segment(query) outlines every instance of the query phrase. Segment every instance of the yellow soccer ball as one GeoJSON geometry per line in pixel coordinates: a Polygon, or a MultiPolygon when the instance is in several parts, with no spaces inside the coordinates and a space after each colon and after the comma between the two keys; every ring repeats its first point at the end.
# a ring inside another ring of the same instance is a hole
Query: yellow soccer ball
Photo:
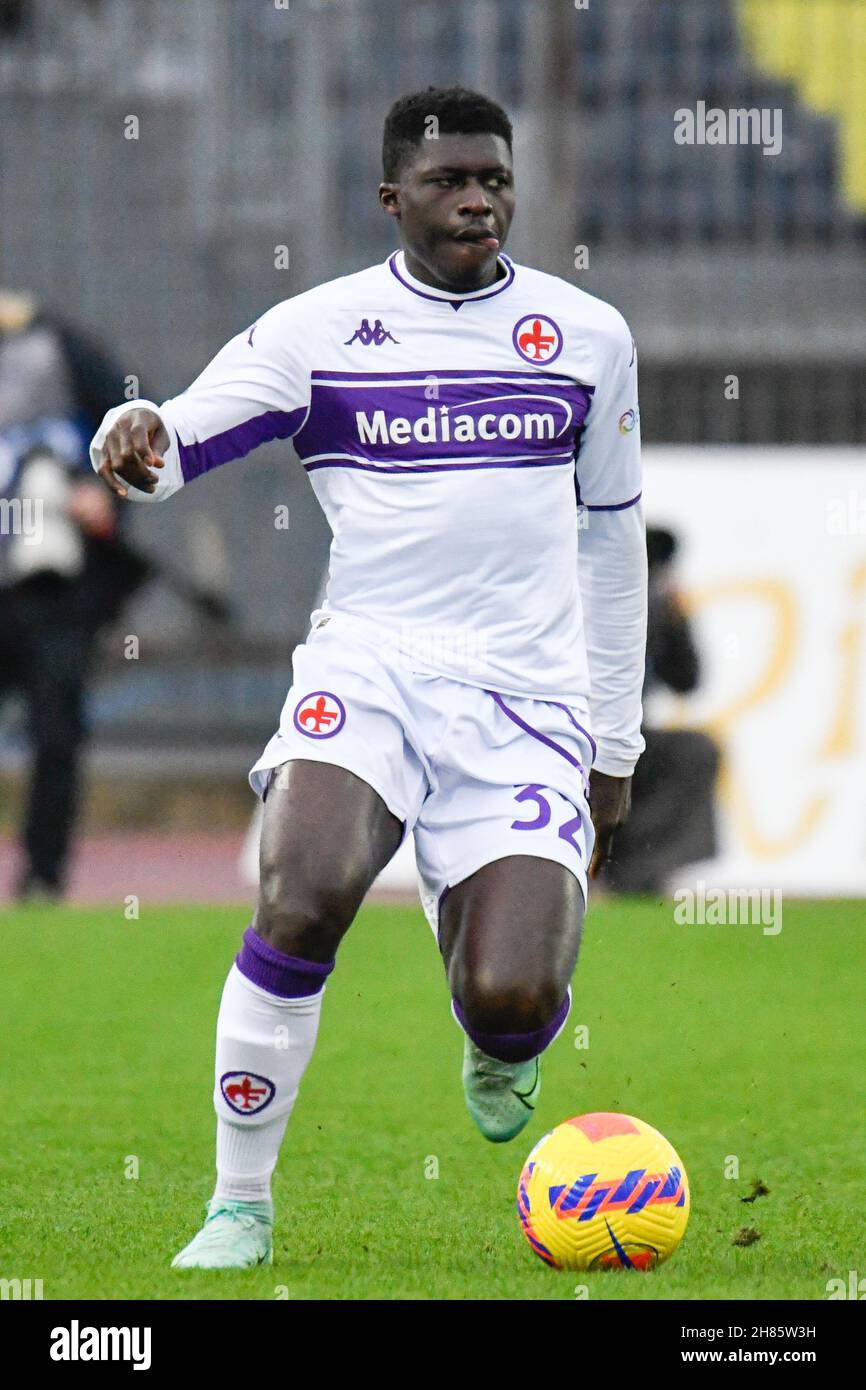
{"type": "Polygon", "coordinates": [[[639,1119],[624,1114],[600,1112],[573,1117],[542,1137],[529,1155],[518,1184],[517,1210],[525,1237],[536,1254],[552,1267],[571,1270],[626,1269],[649,1270],[669,1257],[679,1244],[689,1219],[690,1197],[686,1171],[674,1148],[657,1130],[639,1119]]]}

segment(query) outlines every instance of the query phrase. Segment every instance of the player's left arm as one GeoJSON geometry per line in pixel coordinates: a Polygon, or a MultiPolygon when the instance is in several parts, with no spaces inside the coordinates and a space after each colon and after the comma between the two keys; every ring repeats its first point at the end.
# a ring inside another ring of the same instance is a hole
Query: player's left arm
{"type": "Polygon", "coordinates": [[[636,351],[626,323],[617,315],[599,367],[596,390],[579,447],[576,469],[581,511],[579,536],[578,573],[590,675],[592,724],[598,750],[590,778],[590,800],[597,842],[589,870],[592,878],[610,854],[614,832],[626,820],[630,806],[632,772],[645,744],[641,732],[647,617],[647,555],[643,512],[636,351]]]}

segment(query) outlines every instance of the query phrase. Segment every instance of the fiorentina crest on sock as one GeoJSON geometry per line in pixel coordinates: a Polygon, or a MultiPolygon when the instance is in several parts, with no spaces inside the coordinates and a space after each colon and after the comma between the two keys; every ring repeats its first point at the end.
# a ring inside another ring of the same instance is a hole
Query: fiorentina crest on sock
{"type": "Polygon", "coordinates": [[[223,1074],[220,1080],[220,1089],[223,1097],[229,1107],[237,1114],[247,1116],[263,1110],[273,1099],[275,1092],[275,1085],[269,1078],[245,1071],[234,1071],[223,1074]]]}

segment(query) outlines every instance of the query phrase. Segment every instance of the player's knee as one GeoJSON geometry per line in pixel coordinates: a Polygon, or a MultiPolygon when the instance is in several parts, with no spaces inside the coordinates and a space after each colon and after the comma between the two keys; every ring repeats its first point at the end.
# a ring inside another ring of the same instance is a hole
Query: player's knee
{"type": "Polygon", "coordinates": [[[535,1032],[549,1024],[561,1007],[568,986],[551,976],[530,980],[516,980],[509,976],[499,976],[491,973],[464,984],[460,1000],[462,1010],[469,1026],[480,1033],[501,1034],[515,1034],[535,1032]]]}
{"type": "Polygon", "coordinates": [[[263,855],[261,864],[259,898],[254,924],[256,932],[273,947],[285,954],[305,959],[326,961],[332,959],[341,939],[354,917],[359,899],[358,886],[348,874],[329,874],[323,871],[314,882],[310,875],[283,859],[271,859],[263,855]]]}

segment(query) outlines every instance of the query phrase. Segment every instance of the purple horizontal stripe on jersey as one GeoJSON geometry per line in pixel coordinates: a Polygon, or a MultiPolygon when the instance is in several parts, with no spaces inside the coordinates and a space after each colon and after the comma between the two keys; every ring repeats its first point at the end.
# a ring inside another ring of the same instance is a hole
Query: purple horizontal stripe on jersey
{"type": "Polygon", "coordinates": [[[321,460],[303,465],[307,473],[323,468],[334,468],[339,467],[384,474],[405,474],[450,471],[463,471],[477,469],[567,466],[570,470],[573,466],[573,460],[570,456],[561,458],[553,457],[522,460],[481,461],[469,463],[441,463],[431,464],[417,463],[409,465],[378,465],[343,459],[321,460]]]}
{"type": "Polygon", "coordinates": [[[486,690],[510,720],[536,739],[549,747],[560,755],[580,771],[588,786],[588,774],[582,763],[571,753],[542,732],[534,728],[508,707],[501,696],[496,691],[486,690]]]}
{"type": "Polygon", "coordinates": [[[416,370],[411,368],[379,372],[323,371],[313,370],[310,376],[313,382],[345,384],[356,382],[393,382],[416,381],[421,385],[426,385],[432,380],[463,380],[480,379],[484,381],[518,380],[543,384],[565,384],[576,387],[592,396],[596,386],[583,383],[568,375],[546,371],[534,371],[528,367],[521,370],[477,369],[432,369],[416,370]]]}
{"type": "Polygon", "coordinates": [[[180,464],[185,484],[208,471],[234,459],[244,456],[260,445],[276,439],[287,439],[297,432],[307,413],[306,406],[293,411],[268,411],[205,440],[190,444],[178,443],[180,464]]]}
{"type": "Polygon", "coordinates": [[[585,736],[589,743],[592,751],[593,763],[597,756],[597,746],[595,741],[591,735],[575,718],[568,706],[559,702],[553,701],[551,702],[564,711],[573,725],[579,732],[585,736]]]}
{"type": "Polygon", "coordinates": [[[471,461],[479,456],[504,459],[569,453],[573,457],[576,435],[586,418],[591,399],[590,392],[572,380],[550,382],[533,377],[504,381],[493,375],[484,381],[463,378],[437,381],[435,398],[431,400],[423,377],[415,382],[327,383],[312,381],[310,413],[295,439],[295,449],[303,462],[344,456],[379,465],[391,458],[401,464],[417,461],[439,462],[444,458],[471,461]]]}
{"type": "Polygon", "coordinates": [[[635,497],[621,503],[613,504],[600,504],[596,505],[583,503],[589,511],[620,511],[634,506],[640,499],[643,494],[639,492],[635,497]]]}

